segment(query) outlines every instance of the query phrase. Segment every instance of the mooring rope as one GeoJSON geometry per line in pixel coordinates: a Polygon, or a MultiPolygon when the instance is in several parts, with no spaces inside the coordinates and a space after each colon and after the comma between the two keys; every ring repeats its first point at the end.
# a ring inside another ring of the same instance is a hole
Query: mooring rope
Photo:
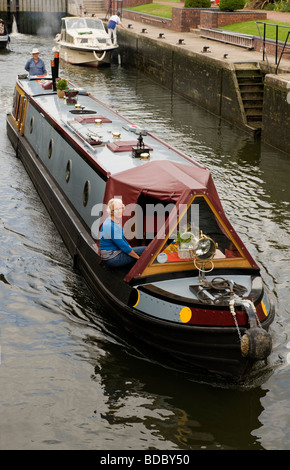
{"type": "Polygon", "coordinates": [[[204,279],[202,282],[202,287],[206,289],[210,289],[210,288],[221,291],[223,290],[230,289],[230,292],[235,294],[241,297],[244,295],[247,290],[247,288],[246,287],[220,277],[216,277],[210,281],[204,279]]]}

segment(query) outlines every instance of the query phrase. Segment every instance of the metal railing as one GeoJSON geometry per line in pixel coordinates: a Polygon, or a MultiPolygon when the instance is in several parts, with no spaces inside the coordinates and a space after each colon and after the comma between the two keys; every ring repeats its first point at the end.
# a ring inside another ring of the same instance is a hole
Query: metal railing
{"type": "Polygon", "coordinates": [[[201,37],[218,41],[228,44],[234,45],[246,48],[249,50],[253,49],[254,36],[221,29],[212,28],[212,29],[208,28],[200,27],[200,37],[201,37]]]}
{"type": "Polygon", "coordinates": [[[275,72],[277,74],[281,59],[284,54],[290,54],[290,45],[287,43],[289,38],[290,32],[290,27],[288,26],[281,25],[256,21],[255,23],[257,27],[259,34],[260,39],[262,43],[263,51],[263,61],[266,59],[268,66],[269,71],[270,67],[267,55],[266,44],[272,45],[275,44],[275,63],[276,67],[275,72]],[[270,40],[266,38],[266,30],[267,26],[275,26],[275,40],[270,40]],[[279,28],[284,28],[288,29],[287,35],[285,41],[279,41],[279,28]],[[263,25],[263,37],[259,28],[259,24],[263,25]],[[281,49],[280,55],[278,59],[278,54],[279,48],[281,49]]]}

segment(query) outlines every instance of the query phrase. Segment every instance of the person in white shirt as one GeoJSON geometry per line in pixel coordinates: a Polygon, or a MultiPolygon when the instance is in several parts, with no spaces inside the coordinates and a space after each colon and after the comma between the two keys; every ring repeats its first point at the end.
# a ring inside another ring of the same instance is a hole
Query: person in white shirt
{"type": "Polygon", "coordinates": [[[119,25],[124,29],[126,29],[121,22],[120,17],[121,15],[119,11],[117,11],[116,15],[112,15],[109,19],[108,26],[108,31],[110,38],[111,42],[113,37],[113,44],[116,45],[117,45],[117,25],[119,25]]]}

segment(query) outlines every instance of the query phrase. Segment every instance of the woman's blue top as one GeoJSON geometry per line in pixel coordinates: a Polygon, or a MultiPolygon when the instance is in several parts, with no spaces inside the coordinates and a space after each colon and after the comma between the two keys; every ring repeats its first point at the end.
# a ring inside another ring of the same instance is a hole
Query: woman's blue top
{"type": "Polygon", "coordinates": [[[101,229],[100,234],[100,249],[110,251],[121,250],[127,254],[129,254],[132,250],[129,244],[125,238],[123,231],[122,226],[117,224],[113,222],[111,218],[107,218],[104,223],[101,229]]]}

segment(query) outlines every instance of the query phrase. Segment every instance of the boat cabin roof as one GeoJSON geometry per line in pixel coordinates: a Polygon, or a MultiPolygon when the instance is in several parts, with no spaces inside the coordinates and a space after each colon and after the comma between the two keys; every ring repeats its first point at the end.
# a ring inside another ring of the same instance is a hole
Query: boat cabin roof
{"type": "Polygon", "coordinates": [[[207,173],[205,167],[183,153],[177,150],[151,134],[149,130],[133,123],[119,114],[116,110],[107,106],[85,90],[76,87],[70,83],[69,88],[78,90],[77,101],[81,109],[76,109],[75,105],[68,105],[64,99],[59,99],[56,93],[51,88],[47,88],[51,81],[51,77],[35,77],[31,79],[18,79],[19,85],[41,111],[45,114],[65,133],[69,135],[72,141],[81,146],[91,161],[107,176],[116,174],[123,171],[146,165],[150,162],[155,161],[163,162],[168,161],[182,163],[187,166],[202,169],[207,173]],[[149,149],[150,159],[146,161],[136,158],[132,158],[132,149],[137,147],[140,132],[142,134],[144,147],[149,149]],[[96,120],[100,120],[100,125],[96,124],[96,120]]]}
{"type": "Polygon", "coordinates": [[[139,166],[111,175],[106,186],[106,190],[104,200],[106,204],[114,195],[119,194],[123,195],[123,201],[125,205],[137,201],[141,193],[146,193],[146,196],[160,201],[169,202],[177,202],[183,194],[193,195],[194,194],[207,194],[215,205],[222,211],[222,207],[210,173],[206,168],[202,167],[188,166],[182,162],[155,160],[139,166]]]}

